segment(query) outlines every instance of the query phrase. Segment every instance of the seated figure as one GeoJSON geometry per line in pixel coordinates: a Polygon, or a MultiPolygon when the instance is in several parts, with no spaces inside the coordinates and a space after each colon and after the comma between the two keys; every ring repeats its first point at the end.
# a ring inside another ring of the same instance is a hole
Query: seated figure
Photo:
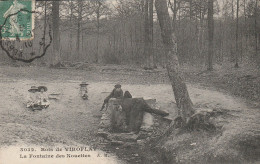
{"type": "Polygon", "coordinates": [[[28,90],[29,94],[27,99],[27,103],[26,107],[29,108],[35,108],[40,105],[40,102],[38,98],[38,88],[35,86],[33,86],[28,90]]]}
{"type": "Polygon", "coordinates": [[[30,108],[34,111],[35,110],[40,110],[46,108],[50,105],[48,98],[48,97],[47,93],[46,95],[47,87],[43,86],[35,87],[37,86],[33,86],[27,91],[29,91],[28,100],[27,98],[27,103],[26,107],[29,108],[30,108]]]}
{"type": "Polygon", "coordinates": [[[40,86],[38,87],[39,95],[39,103],[40,101],[39,105],[43,107],[44,108],[50,107],[49,106],[50,104],[47,93],[46,94],[47,89],[48,88],[44,86],[40,86]]]}

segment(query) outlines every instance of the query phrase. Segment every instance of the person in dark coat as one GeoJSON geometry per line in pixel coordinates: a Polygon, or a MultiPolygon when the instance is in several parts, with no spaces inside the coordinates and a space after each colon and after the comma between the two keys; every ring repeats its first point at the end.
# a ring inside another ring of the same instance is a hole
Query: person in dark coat
{"type": "Polygon", "coordinates": [[[116,84],[114,87],[114,88],[110,94],[108,94],[110,95],[106,97],[100,111],[102,111],[108,103],[109,99],[114,98],[123,98],[123,89],[122,91],[121,86],[120,84],[116,84]]]}
{"type": "Polygon", "coordinates": [[[129,91],[125,91],[124,96],[124,98],[132,98],[132,96],[129,91]]]}

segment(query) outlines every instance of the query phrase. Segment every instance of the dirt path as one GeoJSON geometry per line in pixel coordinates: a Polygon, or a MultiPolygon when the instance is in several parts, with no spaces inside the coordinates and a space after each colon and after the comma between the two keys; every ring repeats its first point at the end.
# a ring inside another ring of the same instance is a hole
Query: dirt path
{"type": "MultiPolygon", "coordinates": [[[[7,146],[24,143],[38,145],[51,145],[61,144],[65,145],[74,144],[81,144],[89,146],[100,147],[100,138],[96,137],[99,122],[101,114],[99,110],[105,97],[112,89],[115,82],[122,82],[124,90],[129,90],[134,97],[156,98],[159,106],[170,113],[171,117],[175,117],[175,106],[173,97],[171,87],[163,77],[158,80],[158,77],[163,75],[154,76],[149,73],[142,76],[123,75],[117,74],[111,74],[96,72],[87,72],[76,70],[57,70],[45,68],[24,68],[0,67],[0,86],[1,90],[0,95],[0,115],[1,119],[0,124],[0,132],[1,130],[0,143],[1,146],[7,146]],[[24,107],[25,98],[28,90],[33,85],[44,85],[48,87],[48,93],[60,93],[60,100],[55,101],[51,99],[51,104],[49,108],[45,110],[32,112],[24,107]],[[90,83],[89,88],[89,101],[82,100],[79,95],[79,84],[83,79],[90,83]]],[[[256,109],[250,111],[247,107],[241,100],[216,91],[206,89],[193,84],[188,86],[190,94],[195,106],[199,108],[215,109],[217,108],[229,110],[235,117],[231,120],[222,120],[228,122],[245,121],[249,116],[251,121],[259,117],[259,113],[255,113],[256,109]]],[[[254,123],[255,126],[259,125],[259,121],[254,123]]],[[[114,151],[110,149],[109,151],[117,152],[118,150],[114,151]]]]}

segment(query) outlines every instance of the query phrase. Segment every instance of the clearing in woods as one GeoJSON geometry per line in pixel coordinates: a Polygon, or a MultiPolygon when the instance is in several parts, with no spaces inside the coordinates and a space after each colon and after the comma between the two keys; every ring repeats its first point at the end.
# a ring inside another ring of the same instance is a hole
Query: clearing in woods
{"type": "MultiPolygon", "coordinates": [[[[129,68],[121,69],[112,66],[96,67],[89,71],[75,70],[54,69],[39,67],[18,67],[1,66],[0,71],[0,117],[1,115],[0,128],[1,133],[0,140],[1,147],[6,146],[13,146],[21,144],[34,145],[45,145],[52,146],[56,144],[66,145],[70,143],[91,146],[95,146],[101,149],[105,148],[98,144],[102,141],[96,135],[101,114],[100,109],[104,99],[112,89],[116,82],[121,82],[123,91],[128,90],[134,97],[156,98],[158,105],[164,110],[169,112],[173,119],[176,115],[176,109],[171,87],[165,72],[163,71],[142,71],[129,68]],[[44,85],[48,87],[48,93],[60,93],[60,100],[56,101],[51,100],[51,104],[49,108],[45,110],[32,112],[24,107],[25,99],[28,89],[33,85],[44,85]],[[83,81],[89,82],[88,91],[89,100],[84,102],[79,95],[79,84],[83,81]]],[[[188,88],[192,100],[196,108],[211,109],[220,109],[227,112],[230,116],[219,121],[223,130],[222,135],[210,139],[206,144],[214,147],[209,148],[214,152],[216,156],[220,156],[226,153],[239,157],[236,146],[226,151],[232,140],[239,140],[239,137],[247,137],[251,134],[260,135],[252,131],[259,129],[259,109],[250,109],[243,100],[217,91],[213,88],[207,88],[194,84],[188,84],[188,88]]],[[[121,146],[119,150],[114,147],[106,148],[106,151],[120,155],[125,161],[142,163],[141,157],[137,157],[131,158],[132,154],[126,152],[121,146]]],[[[191,159],[204,153],[209,150],[199,139],[195,141],[196,143],[197,151],[192,148],[188,148],[194,151],[193,154],[187,155],[192,152],[185,150],[179,151],[191,159]]],[[[170,146],[170,142],[165,144],[170,146]]],[[[176,158],[178,157],[178,152],[176,158]]]]}

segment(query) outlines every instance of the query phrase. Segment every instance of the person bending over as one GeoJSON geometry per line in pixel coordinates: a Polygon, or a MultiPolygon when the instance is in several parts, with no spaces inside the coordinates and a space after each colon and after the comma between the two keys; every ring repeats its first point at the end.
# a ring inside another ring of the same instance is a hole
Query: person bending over
{"type": "Polygon", "coordinates": [[[102,111],[105,107],[106,106],[107,108],[108,101],[112,98],[123,98],[123,89],[122,91],[121,86],[120,84],[116,84],[114,87],[114,88],[110,94],[108,94],[110,95],[106,97],[100,111],[102,111]]]}

